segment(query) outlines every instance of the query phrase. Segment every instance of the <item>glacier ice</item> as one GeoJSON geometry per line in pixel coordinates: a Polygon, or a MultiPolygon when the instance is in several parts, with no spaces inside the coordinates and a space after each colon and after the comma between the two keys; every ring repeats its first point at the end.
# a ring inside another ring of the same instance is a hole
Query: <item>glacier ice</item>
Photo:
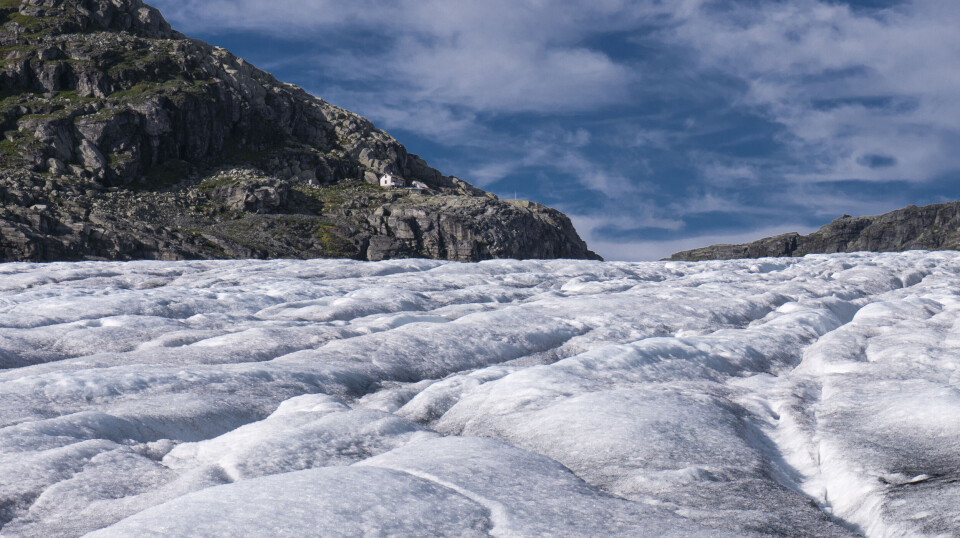
{"type": "Polygon", "coordinates": [[[391,534],[397,535],[852,536],[958,535],[960,519],[960,254],[921,252],[818,255],[798,259],[639,263],[506,260],[467,264],[422,260],[366,262],[317,260],[0,264],[0,536],[332,535],[391,534]]]}

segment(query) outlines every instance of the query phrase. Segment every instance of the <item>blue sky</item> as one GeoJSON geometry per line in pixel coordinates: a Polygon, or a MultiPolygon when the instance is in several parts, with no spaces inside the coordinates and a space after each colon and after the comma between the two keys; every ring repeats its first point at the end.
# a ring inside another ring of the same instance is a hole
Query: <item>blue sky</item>
{"type": "Polygon", "coordinates": [[[558,0],[354,0],[154,0],[176,29],[229,50],[326,100],[370,118],[435,167],[504,197],[534,200],[564,210],[593,249],[612,260],[658,259],[675,251],[720,242],[739,242],[788,231],[808,232],[843,214],[876,214],[904,206],[960,199],[960,4],[954,0],[602,0],[582,1],[558,0]]]}

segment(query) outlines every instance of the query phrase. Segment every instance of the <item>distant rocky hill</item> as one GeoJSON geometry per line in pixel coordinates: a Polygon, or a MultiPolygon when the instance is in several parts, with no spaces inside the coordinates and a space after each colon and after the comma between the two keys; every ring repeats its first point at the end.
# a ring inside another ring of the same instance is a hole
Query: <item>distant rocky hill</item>
{"type": "Polygon", "coordinates": [[[878,216],[853,217],[844,215],[811,234],[803,236],[797,233],[789,233],[739,245],[716,245],[680,252],[673,255],[668,259],[694,261],[704,260],[771,257],[794,257],[814,253],[831,253],[864,251],[891,252],[913,250],[960,250],[960,201],[919,207],[911,206],[878,216]]]}
{"type": "Polygon", "coordinates": [[[246,257],[347,257],[372,260],[399,257],[426,257],[467,261],[494,258],[594,258],[563,213],[537,204],[501,200],[457,178],[441,174],[367,120],[281,82],[225,50],[174,32],[157,10],[137,0],[0,0],[0,260],[161,259],[246,257]],[[426,183],[427,192],[387,191],[371,185],[385,172],[426,183]]]}

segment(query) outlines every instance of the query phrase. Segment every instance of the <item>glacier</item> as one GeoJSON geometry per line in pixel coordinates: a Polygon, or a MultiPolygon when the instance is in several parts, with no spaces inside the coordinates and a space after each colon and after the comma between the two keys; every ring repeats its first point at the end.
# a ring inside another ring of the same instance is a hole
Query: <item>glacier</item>
{"type": "Polygon", "coordinates": [[[0,536],[222,536],[387,535],[500,536],[960,536],[960,252],[917,252],[815,255],[794,259],[644,263],[503,260],[468,264],[423,260],[369,262],[314,260],[0,264],[0,536]]]}

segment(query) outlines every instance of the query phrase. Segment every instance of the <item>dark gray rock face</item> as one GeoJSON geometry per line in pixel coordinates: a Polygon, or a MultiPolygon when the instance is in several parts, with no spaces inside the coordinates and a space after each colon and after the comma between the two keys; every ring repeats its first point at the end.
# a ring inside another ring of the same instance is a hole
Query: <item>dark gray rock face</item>
{"type": "Polygon", "coordinates": [[[694,261],[702,260],[771,257],[792,257],[815,253],[833,253],[862,251],[893,252],[911,250],[960,250],[960,202],[952,202],[921,207],[911,206],[878,216],[856,217],[844,215],[811,234],[805,236],[795,233],[780,235],[741,245],[717,245],[676,253],[668,259],[694,261]]]}
{"type": "Polygon", "coordinates": [[[541,206],[505,203],[455,177],[443,175],[364,118],[327,103],[256,68],[227,51],[183,36],[170,28],[159,12],[137,0],[27,0],[0,2],[0,203],[0,261],[27,260],[229,257],[292,257],[345,256],[366,259],[415,256],[467,260],[501,257],[531,258],[595,258],[562,214],[541,206]],[[357,184],[388,172],[427,184],[429,196],[371,191],[357,184]]]}
{"type": "Polygon", "coordinates": [[[262,214],[274,212],[281,209],[285,204],[289,193],[288,185],[283,181],[273,178],[264,178],[260,179],[246,179],[227,184],[217,188],[211,192],[211,198],[220,202],[229,210],[262,214]]]}
{"type": "Polygon", "coordinates": [[[372,234],[366,250],[366,258],[371,261],[424,254],[432,258],[467,261],[496,258],[599,258],[588,251],[567,217],[559,212],[541,205],[527,202],[503,202],[488,198],[472,197],[455,197],[410,195],[407,199],[384,204],[366,217],[372,234]]]}

